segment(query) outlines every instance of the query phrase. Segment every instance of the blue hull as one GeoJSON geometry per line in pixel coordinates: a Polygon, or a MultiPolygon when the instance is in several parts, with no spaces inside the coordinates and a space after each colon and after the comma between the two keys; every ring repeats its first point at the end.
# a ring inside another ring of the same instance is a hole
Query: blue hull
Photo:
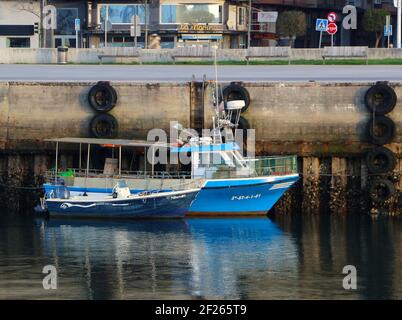
{"type": "MultiPolygon", "coordinates": [[[[103,196],[112,194],[113,190],[112,188],[89,188],[78,186],[66,186],[69,191],[70,191],[71,195],[76,196],[83,195],[85,192],[88,196],[95,197],[103,197],[103,196]]],[[[44,183],[43,186],[45,192],[48,196],[56,187],[54,184],[48,183],[44,183]]],[[[131,194],[136,194],[145,191],[144,189],[130,189],[131,194]]],[[[167,189],[158,190],[160,189],[156,190],[148,190],[146,191],[153,192],[166,192],[171,191],[173,190],[167,189]]]]}
{"type": "MultiPolygon", "coordinates": [[[[208,180],[199,192],[196,198],[192,203],[188,211],[193,214],[198,213],[240,214],[245,213],[267,213],[288,189],[299,179],[299,175],[295,174],[294,175],[271,177],[265,177],[238,179],[208,180]]],[[[110,191],[103,188],[92,188],[88,189],[81,187],[72,187],[68,186],[69,191],[73,194],[80,194],[87,192],[89,196],[100,197],[112,192],[110,191]]],[[[44,189],[48,193],[55,188],[50,184],[45,184],[44,189]]],[[[142,190],[132,190],[131,193],[136,193],[142,190]]]]}
{"type": "Polygon", "coordinates": [[[190,207],[190,213],[218,213],[222,214],[245,213],[267,213],[288,189],[300,178],[297,174],[289,176],[270,178],[237,179],[223,180],[213,180],[207,181],[190,207]]]}
{"type": "Polygon", "coordinates": [[[73,199],[50,199],[46,200],[47,208],[51,217],[88,218],[174,218],[180,218],[184,217],[188,209],[199,191],[184,192],[165,195],[161,194],[139,199],[115,199],[111,201],[102,201],[91,199],[78,201],[73,199]]]}

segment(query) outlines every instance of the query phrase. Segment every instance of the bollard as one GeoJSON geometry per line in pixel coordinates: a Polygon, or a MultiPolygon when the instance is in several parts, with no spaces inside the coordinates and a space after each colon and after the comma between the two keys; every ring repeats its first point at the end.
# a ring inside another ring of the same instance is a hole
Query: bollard
{"type": "Polygon", "coordinates": [[[66,64],[67,62],[67,57],[68,47],[58,47],[57,62],[59,64],[66,64]]]}

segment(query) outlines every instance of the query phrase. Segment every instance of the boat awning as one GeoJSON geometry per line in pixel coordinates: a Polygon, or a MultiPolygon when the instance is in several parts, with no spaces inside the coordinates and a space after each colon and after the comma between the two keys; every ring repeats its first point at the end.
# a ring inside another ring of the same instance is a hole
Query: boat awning
{"type": "Polygon", "coordinates": [[[168,148],[172,147],[169,144],[161,142],[156,142],[141,140],[136,140],[114,139],[107,139],[87,138],[83,138],[66,137],[62,138],[58,138],[48,139],[43,140],[47,142],[63,143],[80,144],[103,145],[106,147],[117,147],[121,146],[132,147],[149,147],[147,148],[153,147],[158,148],[163,147],[168,148]]]}
{"type": "Polygon", "coordinates": [[[184,40],[222,40],[223,37],[222,34],[182,34],[181,38],[184,40]]]}
{"type": "Polygon", "coordinates": [[[209,145],[191,146],[173,147],[171,148],[171,152],[181,153],[194,152],[209,152],[226,151],[230,151],[239,150],[240,149],[238,145],[234,143],[226,143],[222,144],[213,144],[209,145]]]}

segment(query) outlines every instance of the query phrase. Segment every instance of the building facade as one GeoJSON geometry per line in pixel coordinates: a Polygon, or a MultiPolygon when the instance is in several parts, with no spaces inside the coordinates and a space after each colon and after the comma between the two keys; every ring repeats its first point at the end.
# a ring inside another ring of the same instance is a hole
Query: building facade
{"type": "Polygon", "coordinates": [[[40,1],[28,1],[22,0],[18,1],[2,0],[0,2],[0,48],[38,48],[40,45],[39,31],[34,31],[39,27],[40,15],[40,1]]]}
{"type": "MultiPolygon", "coordinates": [[[[152,38],[160,39],[157,47],[170,48],[181,46],[208,46],[216,43],[222,48],[243,48],[247,46],[248,32],[249,0],[70,0],[0,0],[0,47],[28,47],[35,48],[40,46],[53,47],[64,46],[77,47],[134,46],[144,47],[146,38],[148,46],[152,38]],[[57,29],[34,31],[42,19],[42,7],[46,5],[54,5],[57,10],[57,29]],[[138,16],[140,29],[135,41],[131,29],[133,16],[138,16]],[[77,35],[75,28],[76,19],[79,19],[80,29],[77,35]]],[[[260,22],[258,18],[260,12],[272,11],[280,13],[287,10],[300,10],[306,13],[307,31],[305,36],[296,38],[295,47],[313,48],[318,46],[319,33],[315,31],[315,22],[317,18],[325,18],[330,11],[336,11],[340,19],[338,23],[338,32],[334,37],[335,45],[367,45],[368,36],[360,26],[364,12],[369,7],[381,7],[387,9],[394,16],[393,23],[396,24],[396,11],[393,5],[393,0],[252,0],[251,46],[267,46],[288,45],[287,39],[282,39],[276,32],[276,22],[260,22]],[[356,6],[358,14],[358,30],[341,29],[342,9],[347,3],[356,6]]],[[[321,45],[330,45],[331,38],[324,33],[321,45]]]]}
{"type": "MultiPolygon", "coordinates": [[[[369,8],[383,8],[389,11],[394,25],[394,30],[396,30],[396,10],[393,5],[393,0],[253,0],[252,29],[251,44],[254,46],[264,46],[268,45],[270,39],[275,39],[276,45],[281,45],[286,43],[275,33],[265,29],[268,27],[258,22],[258,11],[276,11],[280,12],[288,10],[298,10],[303,11],[306,15],[307,29],[306,36],[296,38],[295,47],[313,48],[318,46],[320,33],[315,31],[315,23],[317,18],[326,18],[329,12],[336,12],[338,16],[338,31],[334,38],[335,45],[342,46],[372,45],[371,37],[362,29],[362,19],[365,11],[369,8]],[[356,7],[357,13],[358,28],[355,30],[346,30],[342,28],[342,20],[344,16],[341,10],[347,5],[352,5],[356,7]]],[[[322,45],[327,46],[331,44],[331,37],[327,34],[323,32],[322,45]]],[[[392,41],[396,41],[396,35],[392,41]]],[[[275,42],[270,41],[271,45],[275,42]]]]}
{"type": "Polygon", "coordinates": [[[141,35],[138,39],[138,46],[145,47],[145,33],[149,36],[156,34],[160,37],[160,47],[165,48],[172,48],[177,46],[200,45],[208,45],[216,43],[225,48],[237,48],[245,45],[247,27],[244,12],[244,8],[240,5],[232,5],[229,1],[219,0],[153,0],[136,2],[132,1],[118,1],[93,1],[89,3],[88,12],[90,18],[87,35],[90,46],[105,46],[105,32],[101,27],[107,18],[111,23],[111,29],[108,33],[107,45],[118,46],[133,46],[134,40],[130,33],[131,20],[134,15],[139,15],[141,35]]]}

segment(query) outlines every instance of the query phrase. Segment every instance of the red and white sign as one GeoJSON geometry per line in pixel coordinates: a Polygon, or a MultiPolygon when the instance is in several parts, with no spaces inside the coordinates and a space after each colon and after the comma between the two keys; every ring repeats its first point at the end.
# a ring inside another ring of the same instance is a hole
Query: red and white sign
{"type": "Polygon", "coordinates": [[[337,18],[337,14],[334,12],[330,12],[327,17],[327,18],[330,23],[335,22],[336,22],[337,18]]]}
{"type": "Polygon", "coordinates": [[[327,29],[327,33],[331,35],[332,35],[336,34],[338,29],[336,24],[334,23],[329,23],[327,29]]]}

